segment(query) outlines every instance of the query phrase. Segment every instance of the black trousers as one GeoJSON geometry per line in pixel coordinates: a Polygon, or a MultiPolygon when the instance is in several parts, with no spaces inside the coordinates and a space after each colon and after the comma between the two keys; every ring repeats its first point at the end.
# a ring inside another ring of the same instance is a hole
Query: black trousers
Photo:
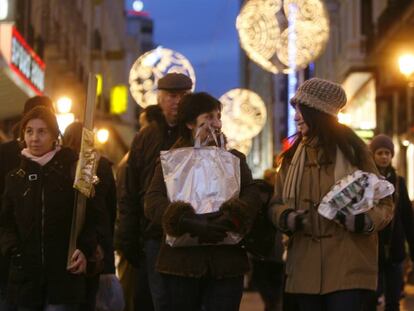
{"type": "Polygon", "coordinates": [[[298,305],[300,311],[360,311],[364,310],[364,307],[370,291],[366,290],[358,289],[348,290],[339,291],[323,295],[301,294],[296,294],[295,299],[298,305]]]}

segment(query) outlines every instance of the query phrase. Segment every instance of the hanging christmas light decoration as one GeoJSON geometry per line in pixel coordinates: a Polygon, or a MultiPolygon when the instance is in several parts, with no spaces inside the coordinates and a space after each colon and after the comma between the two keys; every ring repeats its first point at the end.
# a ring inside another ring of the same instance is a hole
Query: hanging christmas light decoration
{"type": "Polygon", "coordinates": [[[220,97],[220,100],[223,106],[222,111],[222,127],[223,133],[227,136],[229,140],[233,140],[239,142],[245,141],[250,139],[257,135],[262,129],[266,121],[267,114],[265,105],[260,96],[250,90],[237,88],[229,91],[220,97]]]}
{"type": "Polygon", "coordinates": [[[157,104],[156,93],[157,81],[168,73],[176,72],[184,74],[190,77],[193,82],[193,91],[194,89],[196,80],[194,70],[188,59],[178,52],[160,46],[144,54],[137,59],[131,68],[129,76],[130,92],[135,101],[143,108],[148,107],[146,106],[157,104]]]}
{"type": "Polygon", "coordinates": [[[241,10],[237,18],[236,23],[242,47],[250,58],[264,69],[273,73],[287,73],[293,70],[302,69],[321,54],[329,38],[329,19],[323,0],[248,0],[241,10]],[[290,46],[295,43],[295,48],[290,46]],[[291,40],[293,36],[295,40],[291,40]],[[292,58],[292,50],[294,54],[292,58]]]}

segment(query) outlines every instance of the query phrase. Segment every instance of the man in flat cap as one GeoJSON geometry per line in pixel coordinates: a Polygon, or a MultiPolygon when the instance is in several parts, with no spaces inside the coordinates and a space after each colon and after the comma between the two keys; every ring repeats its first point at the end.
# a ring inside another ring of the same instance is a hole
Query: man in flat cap
{"type": "Polygon", "coordinates": [[[185,94],[191,91],[193,85],[192,81],[188,76],[178,73],[170,73],[158,80],[158,91],[157,98],[158,104],[162,111],[163,117],[160,121],[154,121],[137,133],[132,143],[127,164],[126,175],[125,195],[121,197],[119,207],[119,223],[116,229],[116,246],[130,263],[138,268],[138,276],[135,293],[140,310],[151,310],[151,305],[143,306],[150,296],[152,296],[154,310],[167,310],[168,302],[162,275],[155,271],[155,264],[163,233],[162,228],[146,219],[143,212],[144,195],[148,188],[154,172],[156,162],[162,150],[168,150],[175,142],[178,136],[177,119],[178,103],[185,94]],[[149,287],[151,295],[148,292],[147,283],[149,287]]]}

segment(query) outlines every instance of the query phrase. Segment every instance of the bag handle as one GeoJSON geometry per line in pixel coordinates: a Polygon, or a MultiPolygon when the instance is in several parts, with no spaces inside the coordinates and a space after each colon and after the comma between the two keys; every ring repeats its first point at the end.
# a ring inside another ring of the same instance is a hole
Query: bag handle
{"type": "Polygon", "coordinates": [[[203,142],[201,142],[200,135],[202,129],[207,126],[211,136],[212,136],[216,146],[220,148],[224,149],[224,138],[222,132],[220,135],[220,146],[218,142],[217,136],[210,125],[210,124],[203,123],[198,127],[196,131],[195,138],[194,146],[195,148],[199,148],[205,146],[208,142],[208,135],[206,138],[203,142]]]}

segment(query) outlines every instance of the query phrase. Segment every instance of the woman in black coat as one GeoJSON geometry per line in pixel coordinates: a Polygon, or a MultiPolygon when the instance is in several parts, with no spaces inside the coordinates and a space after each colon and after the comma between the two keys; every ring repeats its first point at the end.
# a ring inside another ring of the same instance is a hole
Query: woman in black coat
{"type": "MultiPolygon", "coordinates": [[[[103,259],[103,265],[101,274],[106,275],[115,274],[114,252],[113,243],[114,226],[116,215],[116,192],[115,181],[112,169],[112,163],[106,158],[100,155],[97,170],[97,175],[99,179],[99,184],[104,196],[103,199],[102,217],[99,221],[100,225],[97,231],[97,239],[98,245],[97,252],[103,259]]],[[[70,148],[78,153],[80,152],[83,126],[81,122],[74,122],[66,128],[63,137],[63,146],[70,148]]],[[[82,305],[82,311],[94,311],[96,306],[96,295],[99,288],[100,273],[97,273],[87,278],[87,300],[86,304],[82,305]]]]}
{"type": "MultiPolygon", "coordinates": [[[[411,260],[414,260],[414,216],[405,181],[403,177],[398,176],[391,164],[392,159],[394,155],[394,145],[390,137],[381,134],[373,138],[370,147],[374,160],[379,171],[386,179],[394,185],[395,191],[393,195],[393,199],[395,206],[393,219],[389,225],[379,232],[379,262],[378,295],[384,294],[385,298],[385,311],[389,311],[400,310],[400,298],[403,285],[403,262],[407,256],[405,248],[406,241],[409,247],[411,260]]],[[[376,310],[376,299],[372,300],[369,310],[376,310]]]]}
{"type": "Polygon", "coordinates": [[[85,273],[88,259],[96,248],[96,230],[95,219],[99,219],[100,191],[98,186],[95,197],[87,202],[85,223],[77,242],[77,248],[72,255],[71,264],[67,267],[68,248],[75,194],[73,187],[74,170],[78,156],[70,149],[62,148],[57,144],[59,132],[56,118],[52,111],[43,107],[37,107],[25,115],[21,123],[20,137],[25,146],[21,153],[22,157],[19,167],[7,175],[0,218],[0,243],[2,252],[11,258],[11,262],[7,293],[7,298],[18,306],[19,310],[44,310],[65,311],[78,310],[78,306],[85,300],[85,273]]]}
{"type": "MultiPolygon", "coordinates": [[[[145,196],[144,213],[155,224],[162,225],[165,233],[176,238],[187,233],[197,238],[199,245],[186,247],[172,247],[163,241],[158,257],[156,268],[163,275],[169,294],[170,301],[167,310],[172,311],[191,311],[195,310],[216,311],[220,310],[231,311],[239,310],[243,287],[243,276],[249,269],[246,251],[238,245],[215,245],[223,240],[230,231],[244,236],[250,229],[257,213],[260,198],[244,155],[235,150],[229,151],[240,160],[240,194],[222,203],[217,212],[209,213],[209,216],[196,214],[194,207],[190,203],[181,201],[170,201],[168,197],[161,163],[157,164],[151,184],[145,196]]],[[[211,141],[207,125],[217,132],[221,131],[221,104],[218,100],[206,93],[193,93],[184,96],[178,106],[178,124],[180,131],[180,137],[171,149],[194,146],[195,134],[199,132],[200,141],[211,141]]],[[[210,173],[211,180],[206,180],[205,183],[215,184],[215,173],[210,173]]],[[[195,182],[190,191],[196,191],[200,184],[195,182]]]]}

